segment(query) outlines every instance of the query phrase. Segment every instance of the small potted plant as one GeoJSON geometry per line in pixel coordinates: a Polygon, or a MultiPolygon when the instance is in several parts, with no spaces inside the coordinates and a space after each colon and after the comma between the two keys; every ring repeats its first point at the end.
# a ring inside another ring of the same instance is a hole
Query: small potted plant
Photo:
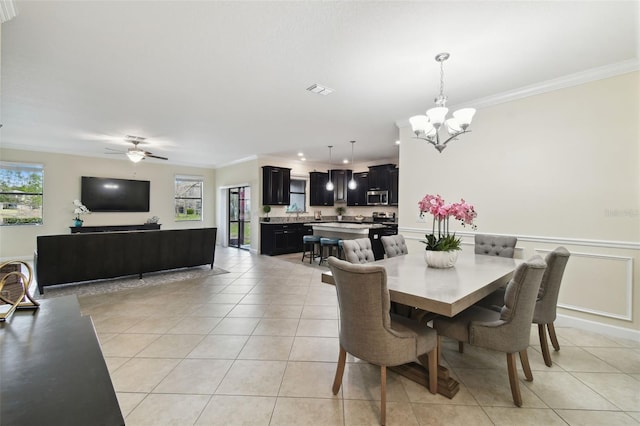
{"type": "Polygon", "coordinates": [[[265,214],[265,216],[263,219],[264,222],[269,222],[270,220],[269,216],[267,215],[269,214],[271,210],[271,206],[267,205],[264,205],[262,209],[265,214]]]}
{"type": "Polygon", "coordinates": [[[81,227],[83,223],[83,220],[81,219],[81,215],[85,214],[89,214],[91,213],[89,209],[85,206],[78,200],[74,200],[73,202],[74,206],[74,211],[75,217],[73,218],[75,227],[81,227]]]}
{"type": "Polygon", "coordinates": [[[336,206],[337,220],[340,221],[342,220],[342,216],[345,211],[346,211],[345,207],[341,206],[338,206],[337,208],[336,206]]]}

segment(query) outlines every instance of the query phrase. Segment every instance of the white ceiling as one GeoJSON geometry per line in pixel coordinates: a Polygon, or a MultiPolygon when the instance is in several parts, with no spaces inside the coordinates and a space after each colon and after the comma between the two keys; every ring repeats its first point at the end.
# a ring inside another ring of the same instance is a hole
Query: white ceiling
{"type": "Polygon", "coordinates": [[[333,145],[334,162],[350,156],[350,140],[355,140],[356,162],[397,157],[395,122],[430,109],[439,86],[439,67],[433,57],[444,50],[452,54],[445,66],[445,93],[453,107],[486,97],[602,66],[638,59],[639,2],[635,1],[445,2],[257,2],[181,1],[16,1],[17,16],[2,25],[2,117],[1,142],[3,147],[107,157],[105,147],[127,149],[122,137],[128,134],[148,137],[147,150],[169,158],[172,163],[216,167],[258,154],[294,158],[299,150],[311,161],[328,161],[328,145],[333,145]],[[336,90],[325,97],[304,90],[315,82],[336,90]]]}

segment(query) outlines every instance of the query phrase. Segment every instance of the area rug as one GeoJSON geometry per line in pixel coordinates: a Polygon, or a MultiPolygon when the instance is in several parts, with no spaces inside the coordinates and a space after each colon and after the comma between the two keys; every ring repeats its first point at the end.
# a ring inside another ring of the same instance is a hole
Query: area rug
{"type": "Polygon", "coordinates": [[[45,299],[70,295],[74,295],[81,296],[102,294],[124,290],[135,289],[193,279],[204,278],[228,273],[229,272],[216,266],[212,269],[208,266],[199,266],[201,267],[186,268],[175,270],[143,274],[142,280],[136,276],[132,276],[110,279],[58,285],[44,288],[44,294],[40,295],[37,290],[35,282],[32,286],[35,299],[45,299]]]}

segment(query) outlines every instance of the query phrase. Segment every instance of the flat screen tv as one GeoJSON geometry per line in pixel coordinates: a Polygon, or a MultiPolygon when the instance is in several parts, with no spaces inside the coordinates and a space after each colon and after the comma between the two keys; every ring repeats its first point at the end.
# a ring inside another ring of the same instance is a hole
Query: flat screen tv
{"type": "Polygon", "coordinates": [[[131,180],[111,178],[91,177],[83,176],[81,182],[81,201],[91,212],[148,212],[150,201],[150,181],[131,180]]]}

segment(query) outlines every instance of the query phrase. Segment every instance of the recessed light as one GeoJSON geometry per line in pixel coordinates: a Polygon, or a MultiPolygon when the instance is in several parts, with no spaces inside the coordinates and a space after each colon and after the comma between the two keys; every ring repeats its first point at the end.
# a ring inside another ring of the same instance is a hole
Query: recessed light
{"type": "Polygon", "coordinates": [[[343,159],[343,164],[348,164],[349,162],[349,160],[347,159],[343,159]]]}
{"type": "Polygon", "coordinates": [[[297,155],[300,157],[303,157],[305,155],[301,152],[300,151],[297,155]]]}
{"type": "Polygon", "coordinates": [[[300,161],[306,161],[306,158],[304,157],[299,158],[302,160],[300,161]]]}
{"type": "Polygon", "coordinates": [[[395,143],[395,145],[400,145],[401,141],[400,140],[396,140],[395,143]]]}
{"type": "Polygon", "coordinates": [[[314,84],[310,86],[305,90],[312,92],[313,93],[314,93],[322,95],[328,95],[334,92],[334,89],[329,88],[318,84],[314,84]]]}

